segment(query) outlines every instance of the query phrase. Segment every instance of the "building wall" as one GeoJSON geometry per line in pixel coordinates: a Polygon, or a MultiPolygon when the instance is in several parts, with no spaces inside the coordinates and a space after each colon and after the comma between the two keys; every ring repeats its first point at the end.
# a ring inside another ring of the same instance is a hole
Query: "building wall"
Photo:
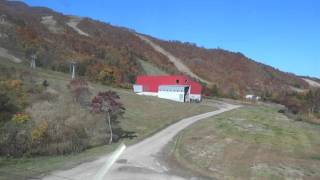
{"type": "Polygon", "coordinates": [[[190,94],[189,98],[190,96],[190,100],[192,100],[199,101],[199,103],[202,99],[201,95],[199,94],[190,94]]]}
{"type": "Polygon", "coordinates": [[[193,94],[201,94],[202,92],[202,87],[199,83],[195,82],[188,78],[189,77],[179,75],[177,76],[155,76],[141,75],[143,76],[138,76],[136,82],[137,85],[143,85],[143,91],[154,92],[158,92],[158,89],[160,85],[188,85],[192,88],[190,88],[190,93],[193,94]]]}
{"type": "Polygon", "coordinates": [[[183,93],[186,93],[186,102],[193,101],[201,101],[202,85],[197,82],[193,81],[189,78],[186,76],[179,75],[175,76],[155,76],[143,75],[137,77],[136,83],[134,86],[135,92],[140,95],[158,96],[160,98],[169,99],[174,101],[183,102],[184,102],[185,98],[184,99],[185,94],[183,93]],[[164,90],[160,90],[160,86],[188,86],[189,88],[189,92],[181,92],[168,90],[162,89],[164,90]],[[141,90],[142,88],[142,92],[140,92],[141,90]]]}
{"type": "Polygon", "coordinates": [[[184,92],[180,92],[166,91],[159,91],[158,93],[158,97],[161,98],[175,101],[180,102],[184,102],[184,92]]]}
{"type": "Polygon", "coordinates": [[[139,93],[143,92],[143,86],[141,85],[133,85],[133,89],[135,93],[139,93]]]}
{"type": "Polygon", "coordinates": [[[158,93],[156,92],[140,92],[136,94],[140,95],[153,96],[158,96],[158,93]]]}

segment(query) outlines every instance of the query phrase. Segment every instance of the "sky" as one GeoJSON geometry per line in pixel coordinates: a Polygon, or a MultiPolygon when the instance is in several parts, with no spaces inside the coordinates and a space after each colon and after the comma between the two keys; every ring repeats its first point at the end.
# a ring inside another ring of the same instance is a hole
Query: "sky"
{"type": "Polygon", "coordinates": [[[186,41],[195,43],[199,46],[209,48],[222,48],[228,50],[242,53],[253,60],[267,64],[284,71],[288,72],[292,72],[299,75],[306,75],[320,78],[320,1],[316,0],[88,0],[23,0],[28,4],[34,6],[44,6],[68,15],[76,15],[85,17],[89,17],[115,25],[129,28],[141,33],[147,34],[165,40],[175,40],[186,41]]]}

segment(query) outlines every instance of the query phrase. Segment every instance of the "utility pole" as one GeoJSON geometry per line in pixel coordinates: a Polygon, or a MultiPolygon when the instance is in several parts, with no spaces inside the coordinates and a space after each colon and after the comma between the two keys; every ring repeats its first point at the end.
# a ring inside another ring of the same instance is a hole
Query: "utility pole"
{"type": "Polygon", "coordinates": [[[76,69],[75,71],[76,62],[72,61],[71,64],[71,76],[72,80],[74,80],[76,75],[75,73],[76,69]]]}
{"type": "Polygon", "coordinates": [[[5,24],[6,22],[6,15],[2,14],[0,17],[0,24],[5,24]]]}
{"type": "Polygon", "coordinates": [[[34,53],[31,57],[31,61],[30,65],[31,69],[35,69],[36,67],[36,59],[37,57],[34,53]]]}

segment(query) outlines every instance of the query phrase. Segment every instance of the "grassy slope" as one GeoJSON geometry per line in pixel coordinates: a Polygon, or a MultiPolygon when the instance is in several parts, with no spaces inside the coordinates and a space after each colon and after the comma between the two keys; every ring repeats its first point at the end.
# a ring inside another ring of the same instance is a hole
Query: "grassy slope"
{"type": "Polygon", "coordinates": [[[169,74],[164,71],[160,69],[151,63],[143,60],[139,60],[139,62],[141,65],[143,69],[146,73],[146,74],[155,75],[166,75],[169,74]]]}
{"type": "Polygon", "coordinates": [[[219,116],[202,121],[183,131],[176,139],[175,151],[172,154],[180,164],[194,170],[203,175],[220,179],[284,179],[288,178],[295,179],[319,179],[320,175],[319,171],[320,165],[320,126],[310,124],[302,122],[295,122],[278,113],[276,109],[268,107],[258,106],[256,107],[246,107],[223,114],[219,116]]]}
{"type": "MultiPolygon", "coordinates": [[[[208,106],[196,104],[189,104],[177,103],[152,97],[140,96],[136,95],[130,90],[117,89],[97,84],[90,84],[93,94],[102,91],[110,89],[114,90],[121,96],[121,101],[127,110],[122,121],[121,125],[125,130],[137,132],[138,137],[132,140],[123,140],[128,145],[132,144],[149,136],[170,124],[182,118],[206,112],[213,110],[213,108],[208,106]]],[[[49,156],[29,158],[28,157],[15,159],[11,158],[0,157],[0,179],[21,179],[47,173],[53,170],[69,168],[86,161],[92,160],[113,150],[118,144],[113,144],[90,149],[78,154],[61,156],[49,156]]],[[[67,91],[66,85],[69,81],[69,76],[65,74],[51,71],[45,71],[41,69],[37,71],[40,83],[42,79],[47,79],[52,87],[64,95],[63,91],[67,91]]],[[[24,66],[7,63],[5,65],[13,66],[20,68],[24,68],[24,66]]],[[[0,64],[4,65],[1,61],[0,64]]]]}

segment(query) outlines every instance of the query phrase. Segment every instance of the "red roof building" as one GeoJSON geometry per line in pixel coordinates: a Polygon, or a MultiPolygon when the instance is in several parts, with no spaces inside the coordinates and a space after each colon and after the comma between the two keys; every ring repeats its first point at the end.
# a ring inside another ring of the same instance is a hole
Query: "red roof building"
{"type": "Polygon", "coordinates": [[[178,101],[188,102],[193,100],[197,101],[201,101],[201,97],[202,87],[199,83],[194,81],[186,76],[180,75],[162,75],[156,76],[142,75],[137,77],[136,82],[134,86],[134,91],[139,94],[144,95],[164,96],[163,98],[170,99],[174,98],[178,101]],[[181,98],[181,94],[183,91],[183,98],[181,98]],[[171,98],[165,98],[169,96],[171,98]]]}

